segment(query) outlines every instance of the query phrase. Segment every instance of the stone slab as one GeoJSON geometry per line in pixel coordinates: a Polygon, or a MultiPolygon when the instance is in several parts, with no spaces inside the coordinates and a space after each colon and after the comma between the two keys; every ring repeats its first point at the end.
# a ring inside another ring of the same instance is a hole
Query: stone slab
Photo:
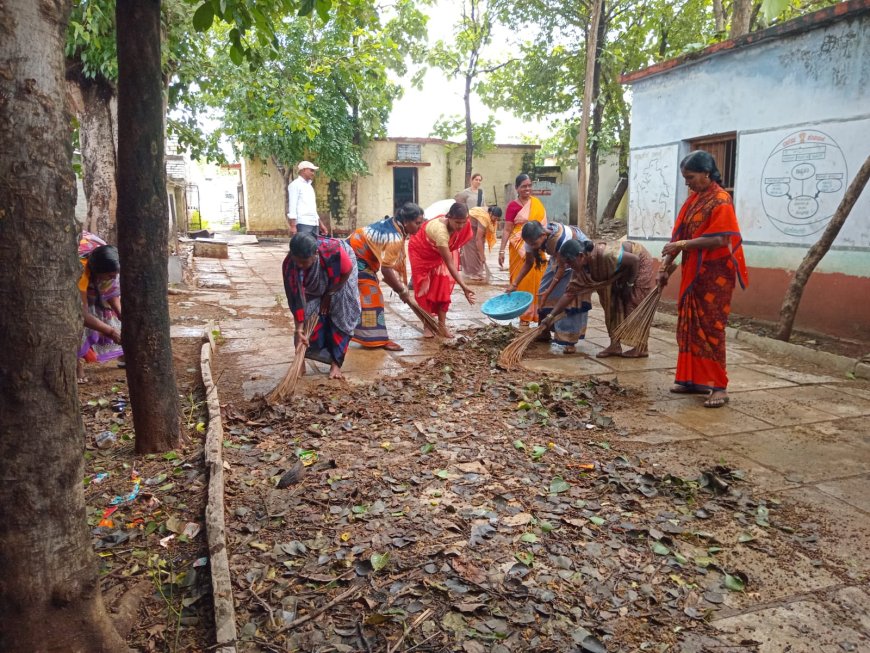
{"type": "Polygon", "coordinates": [[[713,621],[713,626],[735,644],[750,640],[758,643],[757,653],[844,653],[848,651],[867,651],[870,644],[865,633],[861,633],[850,627],[840,624],[823,604],[813,601],[799,601],[786,605],[774,607],[713,621]]]}
{"type": "Polygon", "coordinates": [[[749,390],[756,390],[783,387],[790,387],[796,384],[756,370],[738,365],[733,365],[728,367],[729,386],[728,387],[729,393],[738,391],[749,390]]]}
{"type": "MultiPolygon", "coordinates": [[[[837,498],[869,514],[870,516],[870,474],[863,476],[847,479],[827,481],[816,485],[818,489],[827,494],[837,498]]],[[[870,462],[865,462],[865,469],[870,468],[870,462]]],[[[867,517],[868,524],[870,524],[870,517],[867,517]]]]}
{"type": "Polygon", "coordinates": [[[194,257],[200,257],[224,259],[228,257],[228,251],[227,244],[223,242],[200,240],[196,240],[193,244],[193,253],[194,257]]]}
{"type": "Polygon", "coordinates": [[[863,512],[812,487],[801,487],[783,491],[781,495],[783,499],[789,499],[802,505],[810,511],[812,519],[820,521],[823,525],[819,530],[816,546],[820,557],[842,565],[848,577],[866,582],[870,577],[870,523],[863,512]]]}
{"type": "Polygon", "coordinates": [[[840,391],[839,389],[813,385],[796,388],[777,389],[769,390],[770,394],[786,398],[790,402],[809,407],[840,417],[855,417],[865,415],[870,415],[870,399],[861,398],[840,391]]]}
{"type": "Polygon", "coordinates": [[[770,424],[735,410],[731,406],[741,399],[735,398],[732,392],[731,404],[719,409],[707,409],[703,407],[704,397],[700,395],[683,397],[670,401],[657,402],[656,407],[660,412],[679,424],[698,431],[709,436],[718,436],[733,433],[752,432],[771,428],[770,424]]]}
{"type": "Polygon", "coordinates": [[[859,442],[835,422],[796,426],[723,436],[718,442],[729,449],[769,467],[783,475],[788,480],[800,483],[812,483],[827,479],[858,474],[870,470],[870,447],[859,442]]]}
{"type": "Polygon", "coordinates": [[[839,381],[840,379],[828,375],[807,373],[785,368],[775,365],[759,363],[746,364],[746,366],[757,371],[798,384],[813,384],[834,383],[839,381]]]}
{"type": "Polygon", "coordinates": [[[751,392],[731,393],[731,409],[758,418],[774,426],[782,426],[804,424],[830,420],[834,417],[831,413],[822,410],[801,400],[802,391],[806,388],[798,387],[793,387],[780,390],[758,390],[751,392]]]}

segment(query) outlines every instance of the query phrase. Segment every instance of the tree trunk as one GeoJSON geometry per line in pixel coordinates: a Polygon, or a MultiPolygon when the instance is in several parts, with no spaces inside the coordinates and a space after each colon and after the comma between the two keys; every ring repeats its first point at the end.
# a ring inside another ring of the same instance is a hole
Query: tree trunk
{"type": "Polygon", "coordinates": [[[723,5],[722,0],[713,0],[713,9],[715,25],[715,30],[717,34],[725,33],[726,19],[725,11],[723,5]]]}
{"type": "Polygon", "coordinates": [[[285,219],[289,212],[289,184],[292,180],[292,166],[285,165],[277,160],[273,155],[271,159],[276,168],[282,176],[283,184],[284,215],[285,219]]]}
{"type": "Polygon", "coordinates": [[[350,192],[348,212],[349,214],[349,227],[350,233],[353,233],[357,228],[358,197],[359,185],[359,179],[358,175],[354,175],[350,182],[350,192]]]}
{"type": "Polygon", "coordinates": [[[162,452],[176,447],[179,436],[179,412],[170,340],[167,289],[168,214],[164,156],[164,124],[161,76],[160,0],[141,0],[137,2],[119,2],[116,6],[118,61],[118,119],[119,124],[118,177],[119,252],[121,261],[121,285],[124,311],[122,337],[127,363],[127,374],[138,453],[162,452]]]}
{"type": "Polygon", "coordinates": [[[594,67],[597,49],[598,30],[602,9],[602,0],[592,0],[592,12],[587,32],[586,55],[586,70],[585,75],[581,125],[578,135],[578,225],[584,232],[589,228],[586,221],[587,213],[587,187],[588,183],[586,166],[587,156],[587,144],[589,135],[590,109],[592,100],[594,67]]]}
{"type": "Polygon", "coordinates": [[[775,339],[789,341],[800,302],[806,284],[817,265],[829,250],[870,178],[870,157],[868,157],[850,184],[837,209],[819,240],[809,249],[789,285],[781,308],[780,318],[775,339]]]}
{"type": "Polygon", "coordinates": [[[74,219],[75,179],[72,169],[70,115],[65,108],[64,48],[70,1],[7,0],[0,4],[0,249],[0,275],[5,290],[0,294],[0,567],[0,651],[110,652],[127,650],[124,643],[112,627],[104,609],[86,516],[83,489],[83,435],[75,371],[81,333],[81,304],[76,285],[81,269],[76,254],[78,226],[74,219]]]}
{"type": "Polygon", "coordinates": [[[117,189],[116,182],[117,160],[117,115],[113,108],[115,104],[114,90],[111,84],[104,80],[92,80],[78,76],[71,82],[78,86],[81,102],[77,109],[77,117],[79,121],[83,182],[88,210],[85,228],[111,243],[117,243],[117,189]]]}
{"type": "Polygon", "coordinates": [[[465,91],[464,95],[465,115],[466,140],[465,145],[465,167],[464,184],[463,188],[470,187],[473,163],[473,150],[474,146],[470,104],[471,86],[473,77],[466,73],[465,80],[465,91]]]}
{"type": "Polygon", "coordinates": [[[732,6],[732,18],[729,38],[736,38],[747,34],[749,30],[753,4],[752,0],[734,0],[732,6]]]}
{"type": "Polygon", "coordinates": [[[628,178],[622,175],[614,188],[602,214],[601,224],[605,224],[613,220],[619,205],[623,198],[628,187],[628,178]]]}
{"type": "Polygon", "coordinates": [[[602,72],[601,57],[605,45],[607,21],[604,17],[606,13],[606,0],[601,0],[601,13],[602,17],[599,21],[596,43],[596,53],[593,74],[593,107],[591,131],[593,135],[589,158],[590,162],[587,195],[587,224],[590,229],[590,236],[594,237],[597,233],[598,221],[598,192],[600,168],[600,149],[598,136],[600,135],[604,106],[600,96],[601,76],[602,72]]]}

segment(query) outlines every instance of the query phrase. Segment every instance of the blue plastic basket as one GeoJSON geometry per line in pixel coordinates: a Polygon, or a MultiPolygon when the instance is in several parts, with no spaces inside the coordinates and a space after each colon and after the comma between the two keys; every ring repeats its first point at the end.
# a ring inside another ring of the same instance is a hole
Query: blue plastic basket
{"type": "Polygon", "coordinates": [[[533,302],[533,294],[523,291],[515,291],[509,294],[502,294],[491,298],[484,303],[481,307],[481,311],[490,318],[497,320],[509,320],[517,317],[523,314],[533,302]]]}

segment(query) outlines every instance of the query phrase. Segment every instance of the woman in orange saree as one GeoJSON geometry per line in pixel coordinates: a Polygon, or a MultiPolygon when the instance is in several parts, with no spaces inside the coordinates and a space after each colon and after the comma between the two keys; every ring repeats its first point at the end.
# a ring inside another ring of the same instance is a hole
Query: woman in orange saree
{"type": "MultiPolygon", "coordinates": [[[[449,335],[446,326],[446,315],[451,302],[451,295],[456,283],[460,285],[469,303],[474,305],[475,295],[459,274],[459,249],[471,239],[473,234],[465,204],[454,203],[445,215],[431,219],[409,239],[408,252],[412,273],[412,282],[416,300],[420,307],[437,317],[442,330],[449,335]]],[[[434,337],[428,328],[424,328],[424,337],[434,337]]]]}
{"type": "MultiPolygon", "coordinates": [[[[532,189],[532,182],[528,174],[522,173],[514,180],[518,198],[510,202],[506,208],[505,218],[506,222],[503,233],[498,259],[501,268],[504,264],[505,252],[509,242],[510,246],[509,263],[509,279],[517,279],[525,263],[525,245],[521,233],[523,225],[530,221],[540,222],[545,227],[547,223],[546,211],[541,201],[531,195],[532,189]]],[[[538,293],[545,267],[533,267],[524,277],[516,289],[531,293],[534,299],[530,307],[520,318],[521,325],[538,321],[538,293]]]]}
{"type": "Polygon", "coordinates": [[[748,280],[742,245],[742,239],[730,195],[719,186],[721,176],[713,158],[709,153],[699,150],[687,156],[680,164],[681,173],[691,192],[679,212],[670,242],[662,249],[663,260],[659,275],[659,283],[666,286],[676,255],[681,254],[681,281],[678,304],[677,338],[679,349],[675,382],[670,392],[708,395],[703,405],[708,408],[718,408],[728,403],[725,332],[733,291],[738,280],[744,289],[748,280]]]}

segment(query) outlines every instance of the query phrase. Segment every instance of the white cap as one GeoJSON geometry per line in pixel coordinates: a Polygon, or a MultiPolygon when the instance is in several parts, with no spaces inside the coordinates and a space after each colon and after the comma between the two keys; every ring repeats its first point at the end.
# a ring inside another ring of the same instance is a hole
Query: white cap
{"type": "Polygon", "coordinates": [[[296,170],[301,171],[305,169],[317,170],[320,168],[311,162],[306,160],[307,161],[301,161],[298,165],[296,170]]]}

